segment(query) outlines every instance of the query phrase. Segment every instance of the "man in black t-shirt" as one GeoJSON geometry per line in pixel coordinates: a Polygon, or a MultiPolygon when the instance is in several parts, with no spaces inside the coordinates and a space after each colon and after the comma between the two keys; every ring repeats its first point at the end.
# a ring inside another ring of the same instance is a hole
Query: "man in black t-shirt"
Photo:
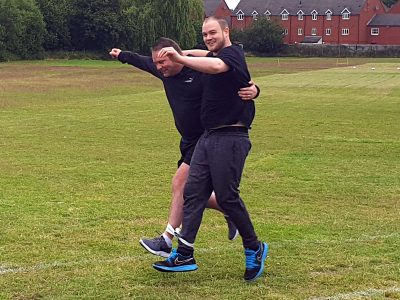
{"type": "MultiPolygon", "coordinates": [[[[140,244],[148,251],[153,254],[165,257],[169,257],[172,247],[172,239],[175,233],[175,229],[181,225],[183,214],[183,190],[189,171],[190,163],[195,146],[204,129],[200,120],[201,99],[203,90],[202,74],[181,64],[172,61],[167,57],[158,57],[158,52],[164,47],[171,47],[179,53],[183,53],[179,46],[175,41],[165,38],[160,38],[152,48],[152,57],[144,56],[127,51],[122,51],[116,48],[112,49],[110,55],[123,63],[127,63],[149,73],[162,80],[168,101],[172,111],[176,127],[181,136],[180,147],[181,157],[178,163],[178,168],[172,180],[172,198],[167,227],[162,235],[151,239],[140,239],[140,244]]],[[[250,87],[242,89],[239,93],[243,100],[249,100],[256,97],[258,88],[252,85],[250,87]]],[[[230,220],[228,216],[225,216],[228,226],[228,238],[232,240],[236,238],[238,234],[236,227],[230,220]]],[[[209,198],[207,206],[222,212],[216,201],[214,193],[209,198]]],[[[198,54],[204,52],[194,51],[198,54]]]]}
{"type": "Polygon", "coordinates": [[[183,56],[170,47],[159,50],[159,57],[167,57],[176,62],[203,73],[204,88],[201,111],[201,121],[205,129],[196,146],[192,159],[189,174],[184,192],[184,214],[178,249],[173,251],[166,261],[156,262],[153,266],[156,270],[167,272],[178,272],[193,271],[198,268],[193,256],[194,250],[194,242],[201,223],[203,213],[209,197],[214,189],[218,204],[237,227],[242,238],[246,261],[246,269],[244,275],[245,281],[251,281],[261,276],[268,251],[267,243],[259,241],[255,232],[247,210],[239,194],[239,185],[246,158],[251,147],[248,133],[255,114],[254,101],[242,101],[237,93],[242,88],[248,86],[250,78],[243,51],[240,47],[232,44],[229,37],[229,29],[225,20],[212,17],[205,20],[202,27],[203,39],[209,51],[206,57],[193,57],[183,56]]]}

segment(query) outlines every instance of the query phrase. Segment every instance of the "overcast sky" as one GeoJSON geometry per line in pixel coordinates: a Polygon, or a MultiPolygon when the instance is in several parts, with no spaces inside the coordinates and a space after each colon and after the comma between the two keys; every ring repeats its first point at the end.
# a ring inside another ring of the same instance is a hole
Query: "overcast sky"
{"type": "Polygon", "coordinates": [[[241,0],[225,0],[227,4],[230,9],[234,9],[240,1],[241,0]]]}

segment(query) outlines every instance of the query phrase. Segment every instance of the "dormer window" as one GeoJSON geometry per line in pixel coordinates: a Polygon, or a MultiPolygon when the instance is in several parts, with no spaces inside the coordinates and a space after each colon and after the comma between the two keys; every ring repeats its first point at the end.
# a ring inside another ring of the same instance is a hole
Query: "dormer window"
{"type": "Polygon", "coordinates": [[[253,20],[257,20],[257,18],[258,12],[254,10],[252,13],[253,20]]]}
{"type": "Polygon", "coordinates": [[[302,10],[298,10],[300,11],[296,14],[298,15],[298,20],[303,20],[304,12],[302,10]]]}
{"type": "Polygon", "coordinates": [[[318,12],[315,10],[314,10],[311,12],[312,20],[316,21],[314,20],[317,20],[318,12]]]}
{"type": "Polygon", "coordinates": [[[351,14],[349,10],[346,8],[341,12],[342,16],[342,19],[345,20],[349,20],[350,18],[350,14],[351,14]]]}
{"type": "Polygon", "coordinates": [[[242,10],[240,10],[236,13],[237,17],[237,20],[243,20],[244,18],[244,14],[242,10]]]}
{"type": "Polygon", "coordinates": [[[325,12],[326,16],[326,20],[332,20],[332,11],[328,10],[325,12]]]}
{"type": "Polygon", "coordinates": [[[282,20],[288,20],[289,14],[289,12],[285,9],[281,12],[281,16],[282,20]]]}
{"type": "Polygon", "coordinates": [[[268,9],[264,14],[265,15],[267,20],[270,20],[271,13],[268,9]]]}

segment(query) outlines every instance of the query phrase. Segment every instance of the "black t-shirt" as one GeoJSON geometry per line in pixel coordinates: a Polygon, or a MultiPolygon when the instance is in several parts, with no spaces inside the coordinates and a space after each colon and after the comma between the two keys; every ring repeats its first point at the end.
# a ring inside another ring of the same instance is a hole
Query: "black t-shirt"
{"type": "Polygon", "coordinates": [[[233,125],[239,122],[243,123],[246,127],[250,128],[255,114],[255,106],[253,100],[244,101],[238,96],[238,92],[241,88],[249,86],[250,76],[245,59],[243,50],[238,45],[233,45],[222,49],[215,57],[211,52],[206,56],[219,58],[231,68],[227,72],[216,74],[203,74],[204,92],[201,113],[201,120],[204,127],[208,129],[226,125],[233,125]]]}
{"type": "Polygon", "coordinates": [[[162,80],[167,98],[174,117],[176,127],[184,140],[191,141],[198,139],[204,130],[200,120],[201,100],[203,90],[202,77],[201,79],[202,73],[198,72],[186,67],[183,68],[181,72],[174,76],[170,77],[164,77],[157,69],[153,62],[151,57],[143,56],[127,51],[122,51],[117,58],[123,63],[127,63],[151,74],[162,80]]]}

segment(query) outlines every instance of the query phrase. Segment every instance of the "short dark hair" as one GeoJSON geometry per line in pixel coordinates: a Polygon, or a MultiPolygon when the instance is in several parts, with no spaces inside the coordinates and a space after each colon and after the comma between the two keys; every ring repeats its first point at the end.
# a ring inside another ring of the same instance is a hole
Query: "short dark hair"
{"type": "Polygon", "coordinates": [[[205,23],[209,21],[212,21],[213,20],[218,22],[222,30],[223,30],[228,27],[229,29],[228,23],[225,19],[214,17],[216,16],[211,16],[207,18],[206,18],[203,23],[205,23]]]}
{"type": "Polygon", "coordinates": [[[160,37],[151,48],[151,51],[158,51],[166,47],[172,47],[180,54],[184,53],[182,51],[182,50],[178,44],[174,40],[164,37],[160,37]]]}

